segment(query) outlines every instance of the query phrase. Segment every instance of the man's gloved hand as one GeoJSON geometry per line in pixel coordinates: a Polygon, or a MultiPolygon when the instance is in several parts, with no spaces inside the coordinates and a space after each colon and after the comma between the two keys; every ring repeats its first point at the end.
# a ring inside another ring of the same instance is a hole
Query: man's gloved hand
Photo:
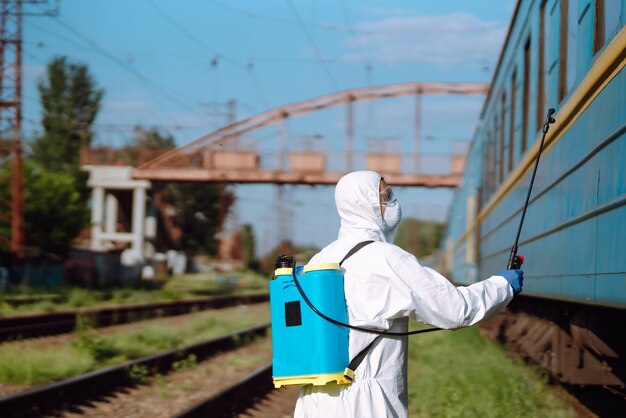
{"type": "Polygon", "coordinates": [[[522,291],[523,281],[523,276],[524,272],[520,269],[512,269],[510,270],[506,270],[500,271],[497,275],[504,277],[509,283],[513,289],[515,296],[522,291]]]}

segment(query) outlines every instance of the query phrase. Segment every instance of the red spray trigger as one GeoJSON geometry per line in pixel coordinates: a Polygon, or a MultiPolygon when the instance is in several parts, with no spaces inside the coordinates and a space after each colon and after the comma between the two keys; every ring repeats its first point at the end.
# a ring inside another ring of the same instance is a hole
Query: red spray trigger
{"type": "Polygon", "coordinates": [[[520,269],[524,261],[524,256],[522,255],[516,255],[512,267],[514,269],[520,269]]]}

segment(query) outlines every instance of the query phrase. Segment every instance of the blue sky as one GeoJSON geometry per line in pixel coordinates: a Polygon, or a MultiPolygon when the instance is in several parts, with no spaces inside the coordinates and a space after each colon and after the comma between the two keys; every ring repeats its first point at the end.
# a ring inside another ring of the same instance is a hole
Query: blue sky
{"type": "MultiPolygon", "coordinates": [[[[95,127],[95,144],[113,146],[123,145],[132,135],[132,126],[156,127],[173,135],[181,146],[226,123],[226,101],[236,100],[236,118],[247,117],[271,108],[351,88],[417,81],[489,82],[514,8],[515,0],[384,0],[265,0],[61,0],[57,16],[26,16],[24,24],[24,132],[30,137],[40,129],[40,110],[36,85],[45,73],[45,65],[56,55],[66,55],[69,60],[87,64],[95,80],[106,91],[95,127]]],[[[229,222],[231,228],[243,223],[253,223],[261,254],[280,239],[278,205],[286,205],[293,215],[287,230],[296,243],[322,246],[335,238],[339,222],[333,206],[333,187],[288,186],[280,203],[275,186],[251,185],[234,187],[238,197],[236,213],[229,222]]],[[[424,135],[432,140],[425,145],[433,152],[445,152],[452,142],[471,137],[483,99],[479,98],[452,102],[429,98],[424,109],[424,135]]],[[[369,142],[385,136],[403,146],[410,138],[410,109],[405,100],[358,105],[356,126],[357,146],[364,150],[369,142]]],[[[411,188],[397,191],[406,216],[444,220],[451,194],[450,190],[423,190],[411,188]]],[[[290,136],[323,135],[328,149],[338,146],[335,132],[342,130],[339,113],[320,113],[289,124],[290,136]]],[[[28,11],[42,11],[46,7],[28,5],[28,11]]]]}

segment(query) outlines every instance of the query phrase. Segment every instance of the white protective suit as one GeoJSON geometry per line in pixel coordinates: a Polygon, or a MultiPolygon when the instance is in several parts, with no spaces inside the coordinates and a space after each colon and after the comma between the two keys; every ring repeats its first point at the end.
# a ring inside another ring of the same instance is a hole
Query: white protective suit
{"type": "MultiPolygon", "coordinates": [[[[408,330],[408,318],[447,329],[469,326],[495,313],[508,304],[513,297],[513,290],[504,277],[495,276],[467,287],[456,287],[434,270],[421,266],[414,256],[386,241],[386,233],[379,202],[380,175],[370,171],[349,173],[338,182],[335,192],[336,205],[341,219],[341,225],[338,238],[313,257],[308,264],[339,262],[359,241],[374,240],[345,261],[342,266],[345,270],[345,292],[349,321],[352,325],[403,332],[408,330]]],[[[376,341],[355,372],[354,382],[349,385],[304,386],[296,404],[295,417],[318,418],[347,417],[364,418],[407,417],[407,351],[408,337],[384,337],[376,341]]],[[[349,358],[353,358],[377,336],[350,329],[349,346],[349,358]]]]}

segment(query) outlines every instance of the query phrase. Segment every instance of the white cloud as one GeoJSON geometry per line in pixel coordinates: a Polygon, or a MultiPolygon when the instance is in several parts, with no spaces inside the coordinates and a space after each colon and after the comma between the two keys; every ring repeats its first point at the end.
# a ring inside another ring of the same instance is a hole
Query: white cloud
{"type": "Polygon", "coordinates": [[[362,11],[367,14],[378,17],[388,17],[408,15],[415,12],[413,10],[406,8],[398,7],[368,6],[366,5],[361,8],[362,11]]]}
{"type": "Polygon", "coordinates": [[[462,13],[454,13],[440,16],[405,16],[387,17],[376,21],[357,23],[355,27],[357,34],[348,37],[343,43],[350,50],[341,57],[346,61],[362,61],[369,57],[375,60],[393,63],[402,62],[426,63],[449,67],[469,63],[481,65],[492,61],[498,56],[506,31],[506,23],[483,20],[473,15],[462,13]]]}

